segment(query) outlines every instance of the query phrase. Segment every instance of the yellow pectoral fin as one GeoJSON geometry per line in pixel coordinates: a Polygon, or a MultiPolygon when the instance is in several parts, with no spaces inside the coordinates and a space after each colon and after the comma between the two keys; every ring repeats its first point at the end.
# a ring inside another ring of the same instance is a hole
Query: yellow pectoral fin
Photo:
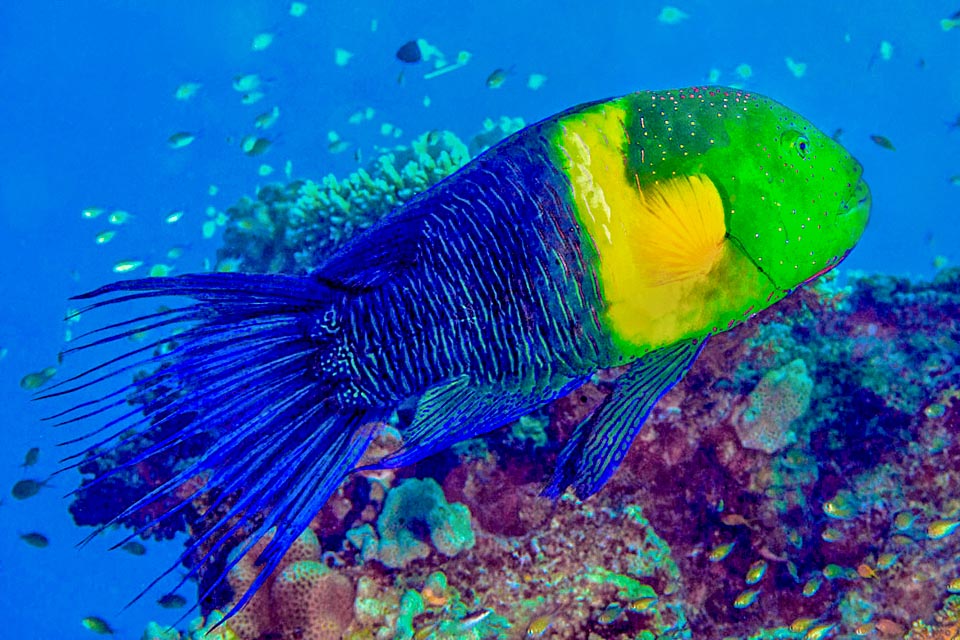
{"type": "Polygon", "coordinates": [[[709,178],[702,175],[676,177],[632,188],[629,206],[618,211],[615,240],[604,247],[602,241],[598,242],[608,321],[616,336],[627,344],[642,349],[655,348],[710,329],[715,310],[708,301],[713,295],[716,277],[710,277],[728,254],[725,238],[724,208],[719,193],[709,178]]]}
{"type": "Polygon", "coordinates": [[[725,236],[724,211],[720,196],[712,181],[704,175],[672,178],[639,188],[639,209],[636,213],[635,252],[636,265],[643,273],[647,286],[661,286],[706,276],[719,260],[725,236]]]}
{"type": "Polygon", "coordinates": [[[613,340],[623,354],[636,355],[712,329],[717,314],[716,272],[723,271],[734,253],[726,241],[725,214],[722,198],[708,175],[682,175],[647,181],[628,168],[627,142],[622,124],[627,114],[615,105],[606,105],[601,109],[564,118],[557,130],[557,148],[564,150],[556,159],[570,177],[574,209],[579,226],[596,248],[596,271],[604,304],[602,319],[613,340]]]}

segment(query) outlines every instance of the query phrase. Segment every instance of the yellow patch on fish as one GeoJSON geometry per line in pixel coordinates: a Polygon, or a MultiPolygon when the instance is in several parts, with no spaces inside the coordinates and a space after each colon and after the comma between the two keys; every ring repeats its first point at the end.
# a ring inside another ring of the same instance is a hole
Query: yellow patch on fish
{"type": "Polygon", "coordinates": [[[719,278],[728,281],[745,283],[743,257],[725,241],[725,209],[715,184],[705,175],[682,175],[640,184],[640,176],[626,177],[626,137],[623,124],[627,115],[621,106],[608,104],[601,109],[579,113],[558,121],[556,145],[567,152],[559,160],[570,178],[578,223],[597,247],[599,280],[605,304],[604,321],[625,350],[641,351],[702,334],[703,328],[719,323],[715,308],[703,304],[712,282],[719,278]],[[706,276],[717,269],[725,272],[713,279],[706,276]]]}
{"type": "Polygon", "coordinates": [[[831,527],[824,530],[821,534],[821,538],[826,542],[830,543],[837,542],[843,539],[843,533],[835,528],[831,527]]]}
{"type": "Polygon", "coordinates": [[[98,234],[95,238],[96,244],[105,244],[112,240],[116,233],[117,232],[110,230],[112,231],[105,231],[98,234]]]}
{"type": "Polygon", "coordinates": [[[834,498],[827,502],[822,507],[824,514],[832,518],[844,520],[855,517],[859,511],[858,506],[854,498],[849,493],[838,493],[834,498]]]}
{"type": "Polygon", "coordinates": [[[118,262],[114,265],[113,270],[116,273],[128,273],[138,268],[143,265],[143,261],[139,260],[124,260],[118,262]]]}
{"type": "Polygon", "coordinates": [[[507,79],[508,71],[498,68],[493,71],[486,79],[486,87],[494,89],[501,87],[506,80],[507,79]]]}
{"type": "Polygon", "coordinates": [[[822,576],[829,580],[834,580],[849,575],[846,569],[834,563],[829,563],[822,570],[822,576]]]}
{"type": "Polygon", "coordinates": [[[648,611],[659,602],[657,597],[642,597],[630,603],[627,608],[631,611],[637,613],[643,613],[648,611]]]}
{"type": "Polygon", "coordinates": [[[907,531],[912,527],[917,518],[916,514],[909,511],[902,511],[897,513],[893,521],[894,527],[899,531],[907,531]]]}
{"type": "Polygon", "coordinates": [[[822,584],[822,579],[815,577],[808,580],[804,585],[802,589],[802,595],[805,597],[811,597],[815,595],[819,590],[822,584]]]}
{"type": "Polygon", "coordinates": [[[884,553],[878,556],[876,565],[878,569],[885,570],[890,569],[896,562],[898,558],[898,554],[888,553],[884,553]]]}
{"type": "Polygon", "coordinates": [[[21,388],[28,390],[36,390],[48,382],[56,373],[57,369],[53,367],[47,367],[40,371],[27,374],[21,379],[20,384],[21,388]]]}
{"type": "Polygon", "coordinates": [[[607,605],[599,615],[598,620],[601,624],[608,625],[614,623],[619,618],[622,613],[622,607],[617,603],[612,603],[607,605]]]}
{"type": "Polygon", "coordinates": [[[758,560],[751,565],[746,575],[745,580],[746,584],[751,585],[755,584],[761,580],[767,571],[768,565],[766,561],[762,560],[758,560]]]}
{"type": "Polygon", "coordinates": [[[91,632],[103,635],[110,635],[114,634],[114,631],[107,621],[97,616],[87,616],[80,621],[82,625],[91,632]]]}
{"type": "Polygon", "coordinates": [[[133,216],[128,212],[124,210],[115,210],[109,214],[108,219],[109,223],[115,225],[121,225],[126,223],[130,221],[133,216]]]}
{"type": "Polygon", "coordinates": [[[525,632],[525,637],[530,638],[538,638],[543,637],[553,624],[554,620],[554,613],[549,613],[538,616],[531,620],[528,625],[525,632]]]}

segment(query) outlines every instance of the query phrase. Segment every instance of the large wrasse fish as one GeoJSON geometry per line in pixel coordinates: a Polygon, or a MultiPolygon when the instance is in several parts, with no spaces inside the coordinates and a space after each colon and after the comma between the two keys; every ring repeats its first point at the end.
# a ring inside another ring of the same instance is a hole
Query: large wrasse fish
{"type": "Polygon", "coordinates": [[[148,329],[173,328],[180,331],[69,379],[46,395],[62,395],[113,383],[105,394],[58,414],[60,422],[103,419],[94,443],[75,455],[73,464],[134,448],[92,484],[184,443],[205,442],[203,453],[115,517],[114,523],[163,498],[176,506],[141,527],[141,532],[182,510],[195,498],[207,498],[207,528],[184,551],[196,574],[256,514],[256,525],[216,581],[269,529],[277,529],[257,560],[264,569],[228,615],[236,613],[270,574],[288,547],[352,470],[406,466],[456,442],[494,430],[576,389],[602,369],[629,364],[610,396],[567,440],[543,494],[556,498],[570,486],[582,500],[599,490],[619,465],[655,402],[688,371],[709,336],[744,321],[843,260],[863,233],[871,204],[859,162],[801,116],[768,98],[734,89],[708,87],[644,92],[577,106],[517,132],[362,233],[306,276],[218,273],[120,281],[78,297],[92,301],[88,309],[163,296],[192,298],[186,305],[115,323],[94,332],[77,350],[103,345],[148,329]],[[381,424],[395,423],[403,444],[380,460],[360,462],[381,424]],[[115,377],[145,369],[151,372],[124,386],[115,377]],[[131,407],[126,400],[131,395],[146,398],[131,407]],[[413,417],[397,422],[398,407],[413,417]],[[139,446],[144,431],[156,436],[139,446]]]}

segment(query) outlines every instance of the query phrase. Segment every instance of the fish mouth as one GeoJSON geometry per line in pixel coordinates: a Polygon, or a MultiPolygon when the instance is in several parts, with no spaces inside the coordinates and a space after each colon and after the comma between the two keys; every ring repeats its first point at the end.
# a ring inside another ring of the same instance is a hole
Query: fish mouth
{"type": "Polygon", "coordinates": [[[860,178],[854,190],[851,198],[852,204],[849,204],[841,210],[840,215],[844,217],[855,214],[868,218],[872,200],[870,189],[866,182],[860,178]]]}

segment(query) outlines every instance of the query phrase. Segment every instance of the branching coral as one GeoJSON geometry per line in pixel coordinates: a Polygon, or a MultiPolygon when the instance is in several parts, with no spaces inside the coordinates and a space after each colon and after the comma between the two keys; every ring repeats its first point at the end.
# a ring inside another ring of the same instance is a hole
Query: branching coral
{"type": "Polygon", "coordinates": [[[219,269],[229,264],[231,269],[259,272],[302,273],[314,268],[356,232],[368,228],[383,216],[461,167],[470,159],[465,145],[449,130],[422,134],[409,147],[403,146],[383,154],[345,179],[329,175],[318,181],[297,181],[285,186],[271,185],[260,189],[255,200],[245,198],[226,211],[224,246],[218,253],[219,269]]]}

